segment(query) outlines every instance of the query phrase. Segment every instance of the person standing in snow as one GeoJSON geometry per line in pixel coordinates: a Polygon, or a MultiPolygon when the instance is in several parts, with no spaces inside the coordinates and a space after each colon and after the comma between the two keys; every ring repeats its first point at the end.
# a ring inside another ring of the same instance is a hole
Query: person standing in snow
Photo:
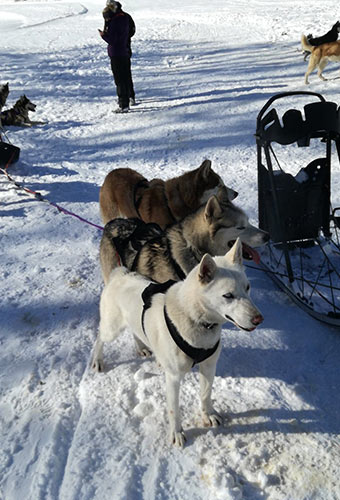
{"type": "Polygon", "coordinates": [[[135,104],[135,95],[131,71],[131,39],[135,32],[135,24],[131,16],[122,10],[122,6],[119,1],[107,0],[107,4],[103,11],[104,22],[104,30],[98,30],[101,37],[108,45],[108,54],[110,58],[112,71],[116,87],[119,107],[116,111],[118,113],[125,113],[129,111],[129,106],[135,104]]]}

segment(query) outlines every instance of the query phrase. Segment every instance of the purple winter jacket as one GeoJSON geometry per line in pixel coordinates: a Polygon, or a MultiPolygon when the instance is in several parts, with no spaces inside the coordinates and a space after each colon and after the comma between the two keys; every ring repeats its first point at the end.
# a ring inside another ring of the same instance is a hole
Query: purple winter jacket
{"type": "Polygon", "coordinates": [[[127,15],[123,12],[119,12],[115,14],[109,22],[107,31],[103,33],[102,37],[108,44],[108,53],[109,57],[122,56],[129,56],[129,20],[127,15]]]}

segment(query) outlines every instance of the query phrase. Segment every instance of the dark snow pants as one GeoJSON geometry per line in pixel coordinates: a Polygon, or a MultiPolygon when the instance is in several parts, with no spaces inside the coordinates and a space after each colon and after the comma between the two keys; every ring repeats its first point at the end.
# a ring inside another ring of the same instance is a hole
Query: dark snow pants
{"type": "Polygon", "coordinates": [[[134,98],[134,92],[131,71],[131,61],[130,57],[126,56],[115,56],[110,58],[111,60],[111,67],[116,87],[118,99],[118,103],[120,108],[125,108],[129,106],[129,99],[130,97],[134,98]]]}

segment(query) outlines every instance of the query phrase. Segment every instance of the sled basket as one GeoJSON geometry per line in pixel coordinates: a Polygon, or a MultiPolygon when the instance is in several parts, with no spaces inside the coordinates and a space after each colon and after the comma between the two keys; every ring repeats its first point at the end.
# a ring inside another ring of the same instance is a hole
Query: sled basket
{"type": "Polygon", "coordinates": [[[270,233],[270,242],[262,253],[262,261],[272,277],[300,306],[319,319],[340,327],[340,221],[338,208],[331,210],[331,167],[332,147],[335,143],[338,160],[340,155],[340,112],[336,103],[326,101],[320,94],[309,92],[286,92],[272,97],[258,114],[256,133],[257,150],[259,226],[270,233]],[[284,154],[289,172],[283,167],[274,148],[275,143],[275,149],[285,150],[281,147],[293,145],[296,149],[303,148],[313,152],[317,150],[317,157],[303,165],[293,155],[284,154]],[[316,102],[308,103],[301,109],[289,109],[280,114],[273,106],[274,102],[283,99],[276,104],[282,105],[283,100],[295,101],[295,96],[304,99],[313,97],[316,102]]]}
{"type": "Polygon", "coordinates": [[[325,158],[319,158],[300,170],[298,179],[292,175],[281,171],[275,174],[275,188],[277,195],[278,209],[284,233],[278,228],[273,210],[274,202],[273,190],[271,184],[270,172],[260,164],[258,178],[259,194],[259,217],[260,227],[268,232],[273,242],[279,242],[285,239],[289,241],[302,240],[317,237],[321,227],[325,233],[329,234],[329,169],[325,158]]]}

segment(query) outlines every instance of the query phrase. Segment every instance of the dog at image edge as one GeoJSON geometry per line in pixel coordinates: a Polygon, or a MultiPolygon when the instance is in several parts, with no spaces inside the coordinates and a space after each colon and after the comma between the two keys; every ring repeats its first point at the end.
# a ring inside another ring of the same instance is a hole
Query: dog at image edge
{"type": "MultiPolygon", "coordinates": [[[[168,225],[178,221],[204,204],[212,194],[216,194],[218,188],[224,186],[222,179],[211,169],[211,160],[204,160],[199,168],[185,173],[177,177],[166,180],[156,179],[149,181],[135,170],[128,168],[115,169],[107,175],[101,188],[99,197],[101,217],[104,224],[118,217],[129,218],[139,218],[146,222],[155,222],[163,229],[168,225]]],[[[228,187],[229,193],[229,198],[234,199],[238,194],[228,187]]]]}
{"type": "Polygon", "coordinates": [[[5,104],[8,96],[9,94],[9,85],[7,82],[6,84],[0,85],[0,112],[5,104]]]}
{"type": "Polygon", "coordinates": [[[112,341],[126,328],[133,331],[138,347],[154,353],[156,359],[165,372],[166,382],[165,386],[169,424],[170,442],[177,446],[183,447],[186,440],[181,424],[179,408],[180,384],[185,374],[189,372],[196,362],[199,366],[201,409],[203,426],[219,426],[222,422],[222,418],[214,408],[211,399],[212,386],[216,370],[216,365],[221,349],[221,326],[227,321],[231,322],[240,329],[251,332],[263,321],[263,317],[249,297],[250,286],[242,265],[242,250],[241,243],[238,238],[230,251],[224,256],[212,258],[209,254],[204,255],[201,261],[183,281],[176,282],[163,293],[155,293],[146,299],[145,295],[150,287],[159,286],[139,274],[130,272],[125,267],[119,267],[112,272],[109,280],[102,293],[100,303],[100,323],[91,366],[98,371],[104,371],[103,354],[103,344],[112,341]]]}
{"type": "Polygon", "coordinates": [[[5,110],[1,112],[1,121],[3,125],[10,126],[18,126],[31,127],[32,125],[45,124],[45,122],[36,121],[32,121],[29,117],[29,112],[35,112],[37,106],[27,98],[26,95],[22,95],[16,102],[12,108],[5,110]]]}
{"type": "Polygon", "coordinates": [[[322,73],[329,61],[340,62],[340,41],[337,41],[329,43],[325,43],[321,45],[315,47],[308,43],[306,35],[302,35],[301,42],[302,50],[306,51],[311,52],[311,54],[306,73],[305,74],[305,84],[309,84],[308,77],[317,67],[318,69],[317,73],[320,79],[326,81],[326,79],[322,73]]]}

